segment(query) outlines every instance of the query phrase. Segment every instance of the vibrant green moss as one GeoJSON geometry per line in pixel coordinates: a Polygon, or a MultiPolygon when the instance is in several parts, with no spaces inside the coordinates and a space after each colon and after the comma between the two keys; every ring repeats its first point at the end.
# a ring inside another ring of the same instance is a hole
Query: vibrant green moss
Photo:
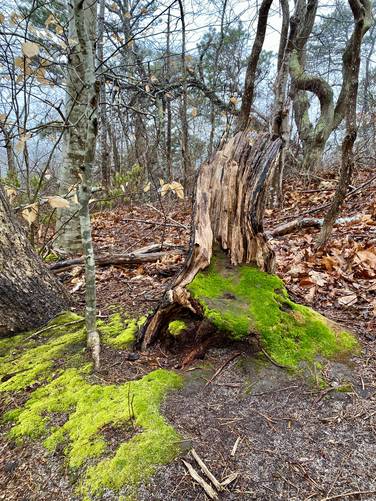
{"type": "Polygon", "coordinates": [[[13,344],[11,350],[0,358],[0,377],[2,381],[0,384],[0,392],[9,391],[21,390],[37,382],[45,381],[49,376],[55,360],[64,356],[66,361],[72,356],[80,354],[84,348],[86,335],[84,325],[81,317],[72,313],[67,313],[58,316],[48,324],[46,329],[41,330],[40,337],[47,341],[40,344],[36,343],[29,335],[22,335],[16,336],[18,346],[13,344]]]}
{"type": "Polygon", "coordinates": [[[296,304],[290,300],[282,280],[276,276],[262,272],[254,267],[246,265],[233,268],[225,267],[225,258],[220,256],[212,260],[211,266],[206,270],[198,274],[188,288],[191,293],[201,304],[205,314],[219,330],[227,332],[232,339],[239,340],[244,339],[252,333],[257,333],[264,349],[280,364],[291,367],[297,367],[301,361],[313,361],[318,354],[328,358],[348,355],[359,349],[358,343],[352,335],[331,324],[321,315],[306,306],[296,304]]]}
{"type": "MultiPolygon", "coordinates": [[[[157,465],[167,463],[175,457],[180,448],[180,438],[172,426],[168,424],[159,411],[160,403],[168,391],[181,386],[182,378],[176,373],[161,369],[151,372],[142,378],[119,385],[99,385],[92,374],[92,364],[84,360],[83,354],[86,343],[86,334],[81,316],[66,314],[58,317],[32,339],[29,334],[18,336],[20,345],[12,344],[10,352],[1,359],[1,374],[8,376],[0,385],[0,389],[10,395],[12,391],[23,389],[38,381],[38,388],[33,391],[25,404],[4,414],[3,419],[11,423],[10,436],[18,442],[25,438],[42,439],[46,448],[52,451],[61,445],[70,468],[79,470],[81,477],[78,489],[85,499],[91,499],[91,495],[98,495],[106,488],[118,490],[125,485],[136,485],[155,471],[157,465]],[[106,439],[105,429],[110,426],[114,429],[112,433],[116,437],[116,428],[126,429],[126,436],[115,451],[106,439]]],[[[119,332],[119,317],[110,320],[111,328],[105,332],[110,338],[126,337],[124,326],[119,332]]],[[[132,323],[133,333],[143,321],[132,323]]]]}
{"type": "Polygon", "coordinates": [[[101,334],[101,339],[104,344],[120,349],[127,348],[131,346],[135,339],[135,337],[138,331],[146,321],[146,317],[144,316],[138,319],[124,318],[119,312],[112,315],[107,323],[100,321],[98,323],[98,328],[101,334]]]}
{"type": "Polygon", "coordinates": [[[80,369],[73,368],[65,370],[62,375],[34,392],[23,408],[8,412],[4,418],[15,422],[10,432],[12,438],[30,437],[34,438],[47,435],[43,444],[50,450],[54,450],[60,444],[64,444],[69,467],[75,468],[83,466],[88,458],[95,458],[106,454],[107,444],[100,431],[107,425],[118,426],[125,423],[139,431],[129,441],[122,443],[111,457],[102,459],[95,464],[88,467],[81,488],[82,494],[99,493],[105,487],[117,490],[125,484],[136,484],[153,473],[157,465],[166,463],[175,457],[179,449],[179,437],[175,431],[159,413],[159,406],[167,391],[181,386],[181,377],[174,373],[161,369],[150,373],[139,380],[129,382],[118,386],[91,384],[84,377],[91,371],[91,366],[87,365],[80,369]],[[60,426],[53,427],[53,417],[57,414],[68,414],[67,420],[60,426]]]}
{"type": "Polygon", "coordinates": [[[181,320],[176,320],[171,322],[170,322],[168,326],[168,332],[173,336],[179,336],[185,329],[186,331],[187,326],[185,322],[181,320]]]}

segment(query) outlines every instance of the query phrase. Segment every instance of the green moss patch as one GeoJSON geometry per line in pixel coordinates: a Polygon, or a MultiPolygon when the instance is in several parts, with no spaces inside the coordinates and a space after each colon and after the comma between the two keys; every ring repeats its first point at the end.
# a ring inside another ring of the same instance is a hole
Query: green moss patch
{"type": "Polygon", "coordinates": [[[63,356],[65,364],[71,364],[75,365],[82,362],[82,357],[85,346],[86,333],[82,317],[71,313],[65,313],[57,317],[38,333],[28,333],[24,335],[19,335],[6,341],[11,344],[6,348],[3,343],[3,350],[0,357],[0,392],[22,390],[37,382],[46,381],[50,377],[55,361],[63,356]]]}
{"type": "Polygon", "coordinates": [[[139,330],[146,321],[146,317],[144,316],[137,319],[128,318],[120,313],[115,313],[109,318],[108,322],[98,321],[98,328],[100,332],[102,342],[110,347],[121,349],[128,348],[133,344],[136,335],[139,330]]]}
{"type": "Polygon", "coordinates": [[[15,422],[9,434],[15,439],[26,437],[36,438],[44,436],[44,445],[50,450],[55,450],[59,444],[63,444],[69,467],[74,468],[85,466],[89,458],[101,458],[106,452],[107,444],[100,431],[108,424],[119,426],[122,422],[143,430],[127,442],[120,444],[115,453],[88,466],[80,487],[80,492],[86,495],[101,493],[104,488],[120,489],[124,484],[135,485],[155,471],[156,465],[170,462],[178,453],[180,440],[176,432],[159,413],[159,406],[167,391],[179,387],[182,379],[177,374],[161,369],[152,372],[138,380],[119,385],[105,385],[90,384],[85,377],[91,370],[90,365],[80,369],[73,368],[65,370],[61,376],[34,392],[23,408],[8,412],[4,418],[15,422]],[[64,424],[60,426],[54,426],[52,417],[57,414],[69,414],[64,424]]]}
{"type": "Polygon", "coordinates": [[[359,350],[359,346],[355,338],[349,333],[341,330],[318,313],[305,306],[297,304],[290,300],[282,280],[275,276],[261,271],[254,267],[245,265],[234,268],[227,265],[225,256],[220,256],[213,259],[209,268],[198,274],[188,288],[193,297],[201,304],[205,315],[218,329],[227,333],[233,340],[243,340],[251,334],[258,334],[262,346],[275,361],[282,365],[295,368],[303,361],[313,362],[318,355],[330,358],[347,356],[359,350]]]}
{"type": "Polygon", "coordinates": [[[187,326],[185,322],[181,320],[174,320],[176,321],[171,321],[168,326],[168,332],[173,336],[178,336],[183,332],[186,330],[187,326]]]}
{"type": "MultiPolygon", "coordinates": [[[[140,379],[117,385],[106,383],[92,374],[92,365],[85,354],[86,334],[82,318],[69,313],[60,316],[35,336],[31,333],[19,336],[0,360],[1,374],[5,377],[0,385],[3,396],[11,396],[16,391],[27,389],[29,397],[25,404],[6,412],[1,418],[11,424],[9,435],[19,443],[25,439],[42,441],[47,449],[53,451],[57,449],[63,451],[69,468],[77,471],[79,478],[78,492],[86,499],[101,495],[104,489],[120,490],[125,485],[134,486],[154,473],[157,465],[168,463],[175,458],[180,448],[181,438],[160,413],[160,405],[167,392],[182,386],[182,377],[174,372],[161,369],[151,372],[140,379]],[[114,449],[113,438],[108,442],[106,431],[110,426],[114,438],[118,430],[126,428],[127,432],[114,449]]],[[[126,327],[119,317],[111,317],[109,324],[101,323],[102,336],[110,343],[113,339],[117,348],[132,340],[141,321],[128,322],[126,327]],[[126,332],[131,324],[133,334],[126,332]],[[117,329],[121,321],[122,330],[117,329]]]]}

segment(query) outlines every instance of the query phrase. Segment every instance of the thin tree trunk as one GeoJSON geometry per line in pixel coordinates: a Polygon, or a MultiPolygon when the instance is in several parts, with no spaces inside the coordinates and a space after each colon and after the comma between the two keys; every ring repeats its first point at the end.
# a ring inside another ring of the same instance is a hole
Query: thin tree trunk
{"type": "Polygon", "coordinates": [[[270,8],[273,0],[263,0],[260,7],[259,11],[257,29],[255,39],[253,45],[251,54],[249,58],[247,67],[244,91],[236,129],[237,131],[246,130],[249,124],[250,114],[254,96],[254,88],[255,84],[257,67],[264,41],[269,13],[270,8]]]}
{"type": "MultiPolygon", "coordinates": [[[[107,122],[106,91],[106,85],[105,76],[103,73],[100,78],[100,167],[102,182],[105,189],[108,190],[111,182],[111,168],[107,138],[107,132],[108,126],[107,122]]],[[[105,4],[105,0],[100,0],[98,22],[98,44],[97,55],[99,64],[103,62],[104,58],[104,26],[105,4]]]]}
{"type": "Polygon", "coordinates": [[[79,174],[81,181],[77,190],[80,207],[80,228],[85,260],[85,288],[86,307],[85,311],[87,334],[87,343],[92,352],[95,368],[99,369],[100,359],[100,340],[96,325],[96,299],[95,266],[94,254],[91,231],[91,225],[89,207],[89,203],[91,195],[91,178],[95,154],[97,131],[98,86],[96,81],[94,39],[92,35],[95,30],[97,17],[96,8],[96,3],[87,6],[80,0],[74,0],[74,15],[76,30],[82,56],[83,73],[87,99],[84,122],[86,126],[83,132],[85,138],[84,149],[84,161],[80,166],[79,174]]]}
{"type": "Polygon", "coordinates": [[[364,35],[371,25],[368,17],[371,11],[364,8],[364,4],[368,4],[368,9],[371,9],[368,0],[349,0],[350,5],[354,16],[355,29],[351,38],[352,45],[349,51],[350,59],[346,61],[346,52],[344,55],[344,63],[352,66],[345,71],[349,80],[347,83],[348,88],[346,113],[346,134],[342,146],[342,160],[338,184],[336,190],[332,203],[324,219],[324,223],[318,239],[318,246],[323,246],[328,240],[331,234],[334,223],[340,208],[346,196],[348,188],[350,184],[354,165],[354,155],[353,148],[357,135],[356,110],[358,91],[358,84],[360,64],[361,44],[364,35]]]}
{"type": "Polygon", "coordinates": [[[186,49],[186,37],[185,16],[183,0],[179,0],[180,17],[182,28],[182,45],[181,62],[183,83],[180,110],[180,115],[182,132],[181,141],[181,149],[184,183],[184,187],[187,195],[191,195],[193,190],[194,182],[194,172],[192,166],[189,149],[189,135],[187,113],[187,108],[188,104],[187,100],[188,96],[187,89],[186,49]]]}
{"type": "Polygon", "coordinates": [[[281,32],[278,55],[278,66],[277,64],[278,75],[274,86],[275,100],[273,122],[273,132],[282,138],[283,144],[276,168],[275,168],[271,183],[270,200],[272,207],[281,207],[283,203],[283,179],[285,164],[286,151],[290,140],[289,113],[290,106],[288,94],[289,60],[292,49],[292,40],[295,36],[296,27],[292,23],[289,44],[289,19],[290,17],[288,0],[281,0],[282,10],[283,14],[281,32]]]}
{"type": "MultiPolygon", "coordinates": [[[[173,174],[172,151],[172,119],[171,100],[169,96],[166,96],[166,129],[165,133],[166,151],[167,175],[169,183],[173,180],[173,174]]],[[[170,83],[171,75],[171,12],[169,8],[168,12],[167,25],[166,55],[166,80],[170,83]]]]}

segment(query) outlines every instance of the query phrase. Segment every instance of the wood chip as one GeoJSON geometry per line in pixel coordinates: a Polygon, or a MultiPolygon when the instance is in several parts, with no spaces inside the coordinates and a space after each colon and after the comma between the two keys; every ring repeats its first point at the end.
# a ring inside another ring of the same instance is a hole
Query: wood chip
{"type": "Polygon", "coordinates": [[[191,452],[192,455],[200,467],[202,471],[208,478],[213,484],[216,489],[220,491],[222,488],[221,484],[216,478],[210,471],[204,462],[200,457],[195,450],[196,449],[192,449],[191,452]]]}
{"type": "Polygon", "coordinates": [[[218,499],[218,495],[217,494],[214,490],[198,473],[193,467],[191,464],[186,461],[182,459],[183,464],[187,468],[188,472],[191,476],[204,490],[211,500],[212,499],[218,499]]]}
{"type": "Polygon", "coordinates": [[[230,455],[232,456],[230,457],[234,457],[236,453],[237,449],[241,439],[240,438],[239,436],[235,442],[230,455]]]}
{"type": "Polygon", "coordinates": [[[236,480],[239,474],[236,472],[231,474],[227,477],[221,482],[221,486],[224,487],[228,485],[234,481],[235,480],[236,480]]]}

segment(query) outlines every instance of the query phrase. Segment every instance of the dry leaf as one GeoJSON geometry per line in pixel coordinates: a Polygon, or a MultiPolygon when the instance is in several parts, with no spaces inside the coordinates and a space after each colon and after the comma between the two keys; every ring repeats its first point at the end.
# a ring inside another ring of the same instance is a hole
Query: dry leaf
{"type": "Polygon", "coordinates": [[[38,207],[36,203],[35,203],[24,208],[21,213],[22,217],[28,222],[29,226],[36,220],[38,212],[38,207]]]}
{"type": "Polygon", "coordinates": [[[151,182],[148,182],[145,186],[143,190],[145,193],[149,192],[151,187],[151,182]]]}
{"type": "Polygon", "coordinates": [[[180,199],[184,199],[184,189],[180,182],[174,181],[171,183],[170,184],[170,189],[175,192],[175,193],[180,199]]]}
{"type": "Polygon", "coordinates": [[[355,293],[351,293],[351,294],[343,296],[339,298],[338,299],[338,303],[343,306],[349,306],[356,303],[357,301],[357,296],[355,293]]]}
{"type": "Polygon", "coordinates": [[[1,13],[0,14],[0,24],[3,24],[5,20],[5,16],[1,13]]]}
{"type": "Polygon", "coordinates": [[[5,187],[5,190],[10,202],[12,202],[16,196],[17,194],[17,190],[11,187],[5,187]]]}
{"type": "Polygon", "coordinates": [[[198,113],[198,111],[196,107],[193,107],[191,113],[193,118],[197,117],[198,113]]]}
{"type": "Polygon", "coordinates": [[[25,56],[31,58],[39,54],[40,46],[37,44],[33,42],[26,42],[22,44],[22,51],[25,56]]]}
{"type": "Polygon", "coordinates": [[[323,273],[317,272],[313,270],[309,272],[309,274],[311,278],[317,285],[321,287],[325,285],[327,282],[327,280],[325,278],[325,274],[323,273]]]}
{"type": "Polygon", "coordinates": [[[164,184],[161,188],[161,195],[162,197],[166,195],[167,192],[171,189],[171,185],[168,183],[164,184]]]}
{"type": "Polygon", "coordinates": [[[50,196],[46,198],[50,206],[54,208],[69,208],[70,204],[68,200],[60,196],[50,196]]]}

